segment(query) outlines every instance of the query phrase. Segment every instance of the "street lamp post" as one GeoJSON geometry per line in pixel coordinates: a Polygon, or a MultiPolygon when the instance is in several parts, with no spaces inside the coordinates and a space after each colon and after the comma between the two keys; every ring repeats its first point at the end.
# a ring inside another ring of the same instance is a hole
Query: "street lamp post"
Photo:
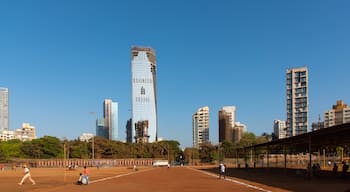
{"type": "Polygon", "coordinates": [[[92,116],[92,160],[93,162],[91,163],[94,163],[94,135],[93,131],[94,127],[94,116],[95,112],[90,112],[90,113],[92,116]]]}

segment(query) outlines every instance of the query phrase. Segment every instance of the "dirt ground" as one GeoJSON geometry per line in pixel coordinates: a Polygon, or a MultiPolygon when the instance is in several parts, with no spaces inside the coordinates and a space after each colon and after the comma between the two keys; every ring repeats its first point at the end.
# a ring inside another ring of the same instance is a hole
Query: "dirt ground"
{"type": "MultiPolygon", "coordinates": [[[[235,168],[227,168],[227,175],[240,181],[243,181],[247,183],[251,183],[260,186],[267,186],[275,188],[273,191],[277,189],[284,189],[281,191],[320,192],[350,192],[350,174],[345,179],[339,171],[336,175],[330,171],[322,171],[316,175],[311,178],[307,176],[305,170],[288,169],[274,168],[249,168],[247,169],[243,168],[239,169],[235,168]]],[[[218,172],[218,168],[214,167],[209,168],[205,168],[200,170],[207,171],[214,173],[218,172]]]]}
{"type": "Polygon", "coordinates": [[[232,169],[228,168],[226,180],[218,179],[216,167],[173,167],[169,168],[163,167],[158,168],[141,168],[137,171],[127,168],[90,168],[90,184],[81,186],[73,184],[78,178],[82,168],[71,171],[55,168],[31,168],[31,174],[37,185],[32,185],[28,180],[24,185],[20,186],[17,184],[21,179],[23,175],[20,169],[16,171],[7,170],[0,173],[0,191],[9,192],[56,192],[65,191],[92,192],[97,191],[110,192],[114,191],[133,192],[170,192],[174,191],[199,192],[209,192],[218,191],[222,192],[235,191],[262,191],[266,192],[271,191],[281,192],[290,191],[314,191],[320,192],[324,191],[337,192],[343,192],[350,188],[350,179],[335,178],[331,179],[327,178],[308,179],[304,177],[293,175],[293,173],[285,172],[281,174],[280,170],[248,169],[232,169]]]}

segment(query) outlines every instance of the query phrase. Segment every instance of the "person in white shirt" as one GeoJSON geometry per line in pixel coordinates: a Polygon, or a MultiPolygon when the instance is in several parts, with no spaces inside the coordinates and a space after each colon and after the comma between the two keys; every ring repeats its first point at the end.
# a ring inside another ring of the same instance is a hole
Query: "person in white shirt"
{"type": "Polygon", "coordinates": [[[23,165],[24,171],[24,175],[20,183],[17,184],[22,185],[27,178],[31,181],[33,185],[37,184],[35,182],[31,177],[30,171],[28,167],[25,165],[23,165]]]}
{"type": "Polygon", "coordinates": [[[225,180],[225,171],[226,165],[224,163],[220,163],[219,168],[219,179],[220,179],[222,175],[225,180]]]}

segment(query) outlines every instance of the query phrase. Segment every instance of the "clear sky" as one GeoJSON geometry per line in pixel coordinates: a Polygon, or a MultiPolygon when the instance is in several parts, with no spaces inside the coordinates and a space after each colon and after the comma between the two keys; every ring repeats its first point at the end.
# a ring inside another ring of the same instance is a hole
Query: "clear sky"
{"type": "Polygon", "coordinates": [[[339,99],[350,105],[349,73],[350,68],[350,1],[330,0],[298,0],[294,1],[280,0],[221,0],[203,1],[187,0],[166,1],[160,0],[109,1],[67,0],[39,0],[25,1],[0,1],[0,86],[9,88],[10,110],[10,130],[20,128],[23,122],[28,122],[36,127],[38,136],[50,135],[62,138],[74,139],[84,132],[92,132],[94,119],[102,116],[102,106],[104,98],[110,98],[119,103],[119,138],[124,141],[126,120],[130,117],[131,95],[130,49],[132,45],[150,46],[155,49],[157,57],[158,106],[159,116],[159,136],[168,139],[178,140],[183,147],[192,146],[192,115],[199,107],[210,106],[210,140],[214,143],[218,143],[218,111],[222,106],[233,105],[237,107],[236,120],[247,125],[248,130],[258,135],[264,132],[272,133],[273,119],[286,119],[285,88],[285,73],[288,68],[306,66],[309,70],[309,122],[314,122],[339,99]],[[90,115],[91,111],[96,112],[95,116],[90,115]]]}

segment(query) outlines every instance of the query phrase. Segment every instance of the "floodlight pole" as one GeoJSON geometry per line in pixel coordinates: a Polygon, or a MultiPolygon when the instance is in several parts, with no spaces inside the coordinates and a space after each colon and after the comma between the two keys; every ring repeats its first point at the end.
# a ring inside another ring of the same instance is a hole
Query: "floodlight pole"
{"type": "Polygon", "coordinates": [[[94,152],[94,135],[93,131],[94,127],[94,116],[95,112],[90,112],[90,113],[92,116],[92,162],[93,160],[92,165],[94,162],[94,155],[95,157],[94,152]]]}

